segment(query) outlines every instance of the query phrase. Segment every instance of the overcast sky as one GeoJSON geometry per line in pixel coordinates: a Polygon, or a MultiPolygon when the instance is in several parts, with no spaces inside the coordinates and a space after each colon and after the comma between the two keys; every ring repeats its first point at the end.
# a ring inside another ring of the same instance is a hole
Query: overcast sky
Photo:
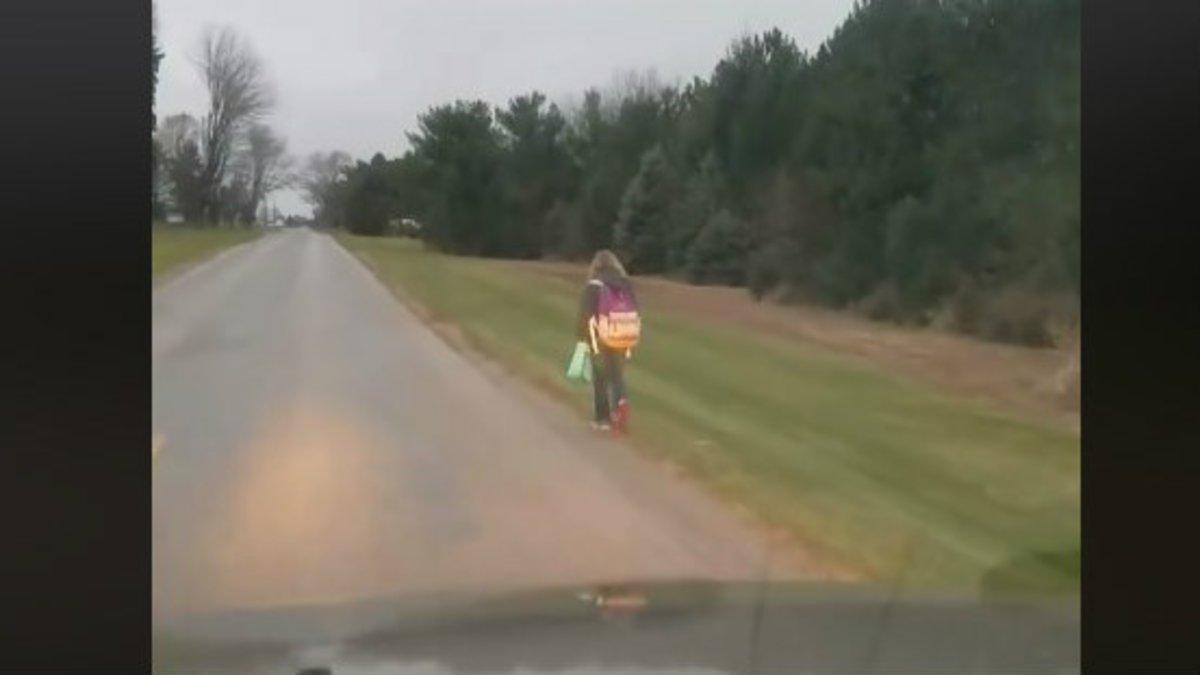
{"type": "MultiPolygon", "coordinates": [[[[417,116],[431,106],[463,98],[502,104],[513,96],[536,89],[561,102],[577,99],[585,87],[609,85],[617,71],[654,69],[665,83],[709,74],[732,40],[743,34],[777,27],[794,38],[801,48],[814,51],[850,11],[853,0],[764,0],[753,2],[698,0],[348,0],[335,2],[327,0],[156,0],[159,45],[166,52],[160,67],[156,106],[159,119],[178,112],[203,114],[206,94],[191,59],[205,25],[230,25],[247,37],[264,61],[279,102],[269,122],[288,139],[290,152],[301,157],[315,150],[340,149],[364,160],[378,150],[390,157],[406,149],[404,132],[415,130],[417,116]]],[[[281,212],[309,214],[310,209],[295,193],[273,196],[281,212]]]]}

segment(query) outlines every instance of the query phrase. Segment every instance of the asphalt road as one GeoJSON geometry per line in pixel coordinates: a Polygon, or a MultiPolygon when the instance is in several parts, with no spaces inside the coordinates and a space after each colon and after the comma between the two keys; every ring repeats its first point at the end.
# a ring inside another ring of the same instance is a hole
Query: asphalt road
{"type": "MultiPolygon", "coordinates": [[[[547,400],[478,366],[440,341],[329,236],[304,230],[272,234],[224,253],[162,286],[153,295],[153,613],[156,620],[193,613],[457,590],[473,592],[623,580],[796,578],[806,576],[803,553],[767,544],[764,534],[693,486],[609,438],[601,437],[547,400]]],[[[569,345],[569,327],[564,327],[564,355],[569,345]]]]}

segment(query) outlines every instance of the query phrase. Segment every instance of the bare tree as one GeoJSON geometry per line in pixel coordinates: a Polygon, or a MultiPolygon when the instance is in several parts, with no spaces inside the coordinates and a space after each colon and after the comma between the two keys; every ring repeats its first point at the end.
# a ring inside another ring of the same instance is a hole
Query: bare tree
{"type": "Polygon", "coordinates": [[[189,221],[195,221],[203,216],[202,210],[200,177],[203,167],[199,149],[199,121],[184,112],[165,117],[160,122],[154,137],[160,153],[160,170],[157,174],[154,189],[165,206],[169,206],[182,215],[189,221]]]}
{"type": "Polygon", "coordinates": [[[242,169],[247,177],[247,201],[242,208],[243,220],[252,220],[260,205],[270,193],[290,185],[293,179],[289,172],[291,165],[291,159],[286,152],[286,141],[265,124],[258,123],[251,126],[246,134],[243,150],[240,154],[242,169]]]}
{"type": "Polygon", "coordinates": [[[186,113],[179,113],[163,118],[155,133],[155,138],[158,142],[165,157],[176,157],[184,144],[190,141],[199,142],[199,123],[195,118],[186,113]]]}
{"type": "Polygon", "coordinates": [[[299,179],[299,184],[304,193],[306,200],[313,206],[315,219],[324,224],[335,224],[330,221],[333,216],[336,187],[343,170],[352,164],[351,156],[339,150],[326,153],[316,152],[309,156],[299,179]]]}
{"type": "Polygon", "coordinates": [[[614,71],[609,86],[602,96],[604,115],[611,117],[615,117],[624,101],[645,101],[656,100],[667,87],[660,78],[655,68],[649,68],[642,70],[627,69],[614,71]]]}
{"type": "Polygon", "coordinates": [[[217,29],[207,29],[202,38],[200,53],[196,62],[209,93],[209,110],[200,123],[201,148],[204,160],[201,182],[203,189],[203,211],[210,222],[217,219],[219,208],[218,201],[231,155],[238,135],[249,125],[267,114],[273,106],[273,97],[265,76],[263,65],[248,43],[228,27],[217,29]]]}

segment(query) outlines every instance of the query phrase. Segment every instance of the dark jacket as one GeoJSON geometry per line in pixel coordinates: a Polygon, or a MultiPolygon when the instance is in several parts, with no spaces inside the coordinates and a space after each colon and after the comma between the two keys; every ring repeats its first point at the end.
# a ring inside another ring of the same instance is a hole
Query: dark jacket
{"type": "MultiPolygon", "coordinates": [[[[589,281],[583,289],[577,323],[576,336],[581,341],[590,342],[588,325],[590,319],[598,313],[599,286],[589,281]]],[[[631,282],[626,278],[614,273],[605,270],[600,273],[599,278],[601,282],[614,288],[622,288],[628,291],[636,303],[636,299],[631,282]]]]}

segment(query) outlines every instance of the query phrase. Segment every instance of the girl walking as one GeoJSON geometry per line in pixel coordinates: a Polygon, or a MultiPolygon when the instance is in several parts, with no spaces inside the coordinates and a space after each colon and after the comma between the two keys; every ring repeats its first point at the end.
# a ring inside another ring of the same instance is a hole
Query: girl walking
{"type": "Polygon", "coordinates": [[[614,429],[622,433],[628,428],[629,406],[623,375],[624,361],[629,358],[640,336],[640,317],[631,282],[618,258],[610,250],[600,250],[595,255],[589,268],[587,281],[583,290],[577,327],[577,338],[588,345],[591,355],[593,372],[594,402],[593,428],[601,430],[614,429]]]}

